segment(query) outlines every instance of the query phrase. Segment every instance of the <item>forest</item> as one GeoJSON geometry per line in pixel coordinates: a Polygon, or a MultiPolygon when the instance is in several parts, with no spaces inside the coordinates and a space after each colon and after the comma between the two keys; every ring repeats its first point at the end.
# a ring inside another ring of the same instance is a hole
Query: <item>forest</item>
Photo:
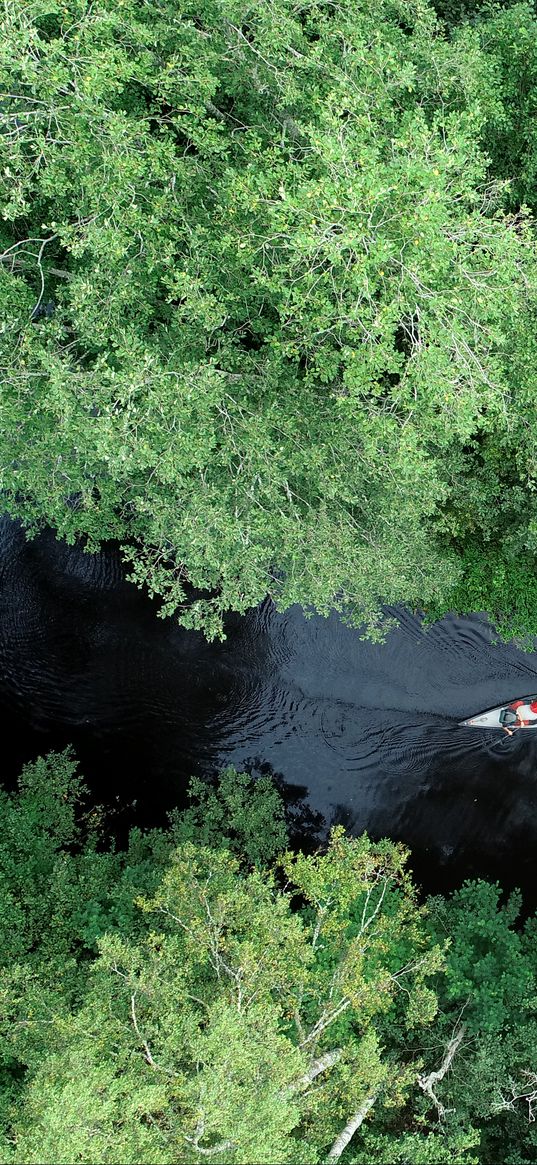
{"type": "Polygon", "coordinates": [[[536,1160],[537,918],[520,919],[520,898],[484,881],[469,882],[450,896],[421,899],[413,882],[404,846],[351,837],[337,827],[324,851],[289,850],[284,804],[274,781],[224,769],[215,785],[192,781],[188,808],[172,813],[168,829],[132,832],[123,850],[105,842],[99,808],[92,804],[71,753],[53,754],[24,768],[17,793],[1,795],[0,875],[3,907],[0,919],[1,1160],[9,1165],[95,1163],[197,1163],[209,1158],[224,1165],[336,1162],[371,1165],[478,1165],[482,1162],[531,1163],[536,1160]]]}
{"type": "Polygon", "coordinates": [[[322,612],[337,606],[344,617],[381,635],[386,604],[405,603],[434,617],[448,610],[487,609],[511,635],[535,632],[537,529],[529,503],[536,489],[535,351],[535,226],[537,20],[532,4],[431,7],[426,0],[85,0],[8,0],[0,55],[1,85],[0,247],[1,363],[0,486],[6,509],[33,531],[46,522],[64,539],[85,539],[90,550],[106,539],[120,540],[134,580],[162,599],[162,615],[177,612],[184,624],[218,636],[226,609],[242,612],[269,593],[281,609],[293,603],[322,612]]]}
{"type": "MultiPolygon", "coordinates": [[[[537,635],[537,520],[529,503],[537,492],[537,10],[525,0],[5,0],[0,45],[0,486],[4,511],[22,522],[30,537],[45,527],[91,553],[110,540],[120,544],[130,579],[159,602],[159,613],[211,638],[222,637],[227,612],[242,614],[270,595],[278,610],[336,611],[364,634],[381,641],[398,604],[436,620],[447,612],[487,611],[503,636],[524,640],[537,635]]],[[[25,766],[18,791],[1,792],[0,1158],[8,1165],[39,1163],[280,1163],[531,1165],[537,1158],[537,923],[516,894],[478,879],[447,896],[425,897],[411,875],[412,858],[401,844],[333,832],[325,847],[308,849],[291,836],[278,784],[227,769],[212,783],[192,780],[188,808],[173,812],[168,825],[117,840],[67,750],[25,766]]]]}

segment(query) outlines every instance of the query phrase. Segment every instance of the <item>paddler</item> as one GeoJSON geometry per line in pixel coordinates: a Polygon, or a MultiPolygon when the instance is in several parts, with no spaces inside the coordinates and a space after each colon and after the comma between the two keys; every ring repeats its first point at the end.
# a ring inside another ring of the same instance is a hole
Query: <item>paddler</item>
{"type": "Polygon", "coordinates": [[[534,725],[537,720],[537,697],[527,704],[522,700],[515,701],[508,706],[516,713],[517,722],[512,729],[504,725],[503,730],[508,734],[512,736],[516,729],[534,725]]]}

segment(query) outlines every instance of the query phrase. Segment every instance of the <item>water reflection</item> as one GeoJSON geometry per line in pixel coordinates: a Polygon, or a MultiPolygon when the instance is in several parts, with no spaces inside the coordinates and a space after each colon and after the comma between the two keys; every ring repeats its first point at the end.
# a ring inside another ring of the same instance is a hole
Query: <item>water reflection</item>
{"type": "Polygon", "coordinates": [[[130,817],[152,824],[181,798],[189,774],[211,772],[224,763],[279,773],[309,834],[319,827],[319,813],[327,823],[343,822],[350,830],[400,838],[414,848],[414,868],[430,887],[449,885],[464,876],[482,874],[530,887],[535,875],[534,847],[537,836],[536,733],[513,736],[458,727],[458,720],[537,688],[537,655],[526,655],[513,646],[495,645],[493,631],[481,617],[449,618],[427,629],[409,612],[383,645],[367,643],[335,617],[306,619],[298,608],[279,615],[268,600],[245,618],[230,618],[226,643],[207,645],[202,636],[155,617],[155,606],[124,581],[118,551],[112,546],[96,557],[56,543],[50,532],[29,544],[16,524],[4,519],[0,527],[0,701],[6,777],[43,749],[73,741],[98,795],[128,809],[130,817]]]}

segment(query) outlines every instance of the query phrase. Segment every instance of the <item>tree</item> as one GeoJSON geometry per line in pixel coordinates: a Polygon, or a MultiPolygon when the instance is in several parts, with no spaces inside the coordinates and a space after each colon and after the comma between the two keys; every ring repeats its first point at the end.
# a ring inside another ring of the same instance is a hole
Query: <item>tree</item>
{"type": "MultiPolygon", "coordinates": [[[[383,601],[446,609],[461,575],[460,554],[487,512],[484,536],[502,539],[520,509],[517,491],[503,509],[496,502],[507,446],[512,463],[511,401],[529,391],[534,362],[532,308],[535,279],[534,238],[524,215],[502,209],[503,188],[490,180],[480,144],[486,125],[480,102],[492,74],[477,34],[449,41],[425,0],[366,2],[204,0],[203,4],[99,0],[87,10],[76,0],[51,0],[46,4],[8,7],[0,60],[5,95],[0,112],[4,159],[0,289],[3,314],[0,479],[5,506],[33,531],[46,521],[65,539],[85,538],[90,550],[107,538],[121,539],[135,580],[163,599],[162,614],[178,610],[183,623],[218,635],[226,609],[243,611],[270,592],[281,607],[296,601],[323,612],[333,605],[375,630],[383,601]],[[475,478],[483,447],[489,471],[475,478]]],[[[518,538],[534,554],[526,526],[518,538]]]]}
{"type": "Polygon", "coordinates": [[[240,778],[234,803],[229,769],[218,787],[193,788],[193,812],[175,815],[171,831],[132,832],[127,850],[115,852],[106,842],[98,811],[90,807],[71,754],[52,755],[25,769],[18,794],[3,795],[0,864],[4,908],[0,936],[1,986],[0,1157],[11,1165],[35,1162],[202,1162],[351,1162],[484,1165],[493,1160],[530,1165],[535,1158],[535,1067],[537,975],[534,917],[521,927],[518,895],[505,898],[494,884],[468,883],[453,895],[420,905],[402,846],[334,833],[324,853],[287,852],[268,867],[269,854],[241,852],[240,836],[249,846],[264,803],[275,808],[275,788],[240,778]],[[231,855],[218,831],[223,804],[235,814],[231,855]],[[213,828],[208,832],[200,807],[206,800],[213,828]]]}
{"type": "Polygon", "coordinates": [[[440,949],[426,943],[410,884],[402,872],[403,851],[386,843],[378,850],[364,839],[350,842],[337,832],[326,857],[285,859],[292,884],[283,894],[265,872],[240,875],[237,861],[231,855],[186,843],[178,849],[155,897],[139,901],[153,925],[142,941],[111,935],[103,938],[82,1008],[68,1017],[49,1011],[52,1032],[43,1029],[43,1059],[27,1089],[15,1123],[17,1141],[13,1161],[108,1161],[113,1147],[114,1161],[199,1161],[209,1154],[224,1162],[297,1161],[337,1160],[349,1139],[346,1130],[378,1102],[400,1104],[415,1073],[412,1065],[383,1058],[374,1018],[395,1011],[412,1026],[432,1019],[434,998],[424,984],[441,963],[440,949]],[[310,905],[305,914],[291,910],[290,889],[310,905]],[[401,975],[409,989],[403,1004],[397,997],[401,975]],[[418,999],[428,1007],[420,1014],[418,999]]]}
{"type": "Polygon", "coordinates": [[[535,1158],[537,1143],[534,1131],[535,1080],[533,1074],[535,1041],[537,1037],[536,1010],[537,971],[534,917],[523,926],[520,921],[521,900],[519,894],[505,895],[498,885],[470,881],[448,899],[430,899],[428,926],[436,938],[449,932],[450,948],[444,976],[436,982],[439,996],[439,1013],[446,1040],[457,1025],[464,1023],[465,1037],[460,1049],[439,1089],[447,1113],[446,1123],[460,1129],[470,1124],[479,1127],[481,1135],[480,1161],[498,1160],[530,1164],[535,1158]]]}
{"type": "Polygon", "coordinates": [[[283,801],[272,779],[264,774],[254,780],[245,773],[238,773],[233,767],[229,766],[220,772],[216,786],[194,777],[189,784],[189,807],[182,811],[174,810],[170,816],[174,844],[190,841],[228,850],[249,864],[266,866],[287,848],[288,834],[283,801]]]}
{"type": "Polygon", "coordinates": [[[133,835],[128,852],[115,854],[82,839],[75,809],[81,790],[72,759],[64,753],[25,770],[20,795],[5,801],[7,828],[0,855],[6,891],[6,924],[0,952],[4,965],[0,1014],[3,1034],[5,1159],[14,1161],[199,1161],[209,1155],[226,1162],[337,1160],[369,1112],[378,1105],[401,1105],[416,1076],[420,1061],[382,1048],[388,1023],[408,1032],[434,1020],[435,997],[427,983],[443,964],[441,947],[428,939],[400,845],[346,839],[340,828],[325,855],[286,854],[280,876],[245,865],[225,851],[186,841],[174,850],[172,834],[133,835]],[[26,921],[17,911],[17,896],[24,888],[26,921]],[[45,792],[44,813],[36,815],[40,793],[45,792]],[[79,829],[78,853],[71,851],[79,829]]]}

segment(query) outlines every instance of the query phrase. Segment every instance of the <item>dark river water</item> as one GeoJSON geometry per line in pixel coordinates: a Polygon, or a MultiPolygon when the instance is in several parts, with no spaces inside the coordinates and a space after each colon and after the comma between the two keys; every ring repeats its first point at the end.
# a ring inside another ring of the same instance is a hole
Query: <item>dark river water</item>
{"type": "Polygon", "coordinates": [[[495,877],[510,886],[519,884],[534,902],[537,829],[537,734],[520,732],[511,739],[496,731],[460,729],[457,720],[537,689],[537,654],[525,654],[513,645],[495,645],[493,631],[482,617],[450,618],[424,629],[418,618],[406,613],[383,645],[370,644],[334,617],[306,619],[298,607],[279,615],[268,600],[245,617],[229,619],[225,643],[208,644],[200,634],[182,630],[174,621],[157,619],[155,605],[124,580],[118,551],[112,546],[95,557],[58,543],[49,532],[28,543],[17,524],[5,519],[0,522],[0,721],[5,779],[11,782],[25,760],[72,742],[96,797],[114,808],[117,823],[161,824],[168,809],[182,801],[188,776],[213,772],[227,763],[253,771],[273,772],[281,779],[305,838],[339,821],[351,831],[402,839],[413,848],[412,868],[427,889],[447,889],[469,876],[495,877]]]}

